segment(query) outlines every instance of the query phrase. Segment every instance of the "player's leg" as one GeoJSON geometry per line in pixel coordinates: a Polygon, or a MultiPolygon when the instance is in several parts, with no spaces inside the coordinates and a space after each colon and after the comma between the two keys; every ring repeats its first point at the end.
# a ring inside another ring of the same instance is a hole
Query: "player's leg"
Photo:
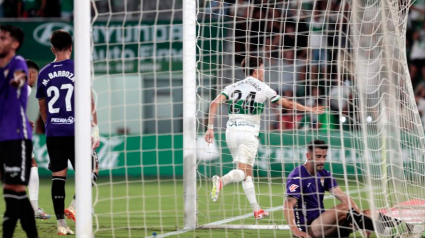
{"type": "Polygon", "coordinates": [[[250,164],[238,163],[238,168],[244,171],[246,175],[246,177],[244,181],[242,181],[242,186],[246,196],[253,210],[255,219],[262,219],[269,216],[268,212],[267,212],[260,208],[256,198],[256,194],[252,175],[252,165],[250,164]]]}
{"type": "Polygon", "coordinates": [[[39,181],[38,166],[33,153],[32,154],[32,159],[30,177],[28,187],[30,201],[32,206],[34,210],[36,220],[37,219],[41,219],[43,220],[50,219],[51,216],[49,214],[45,213],[43,209],[39,207],[38,203],[39,189],[39,181]]]}
{"type": "Polygon", "coordinates": [[[38,207],[39,184],[38,168],[34,156],[34,154],[32,154],[32,164],[31,169],[30,178],[28,186],[29,195],[30,201],[33,207],[34,211],[37,211],[38,207]]]}
{"type": "Polygon", "coordinates": [[[3,222],[2,227],[3,227],[2,234],[3,237],[12,237],[16,226],[17,221],[19,217],[16,211],[17,211],[19,207],[19,203],[15,196],[17,196],[16,192],[5,185],[5,178],[6,176],[4,168],[7,166],[5,161],[7,157],[8,157],[4,148],[8,148],[6,142],[0,142],[0,162],[1,160],[0,169],[1,177],[3,185],[3,197],[5,201],[5,210],[3,222]]]}
{"type": "Polygon", "coordinates": [[[253,173],[252,173],[256,155],[258,150],[259,140],[256,134],[248,132],[240,134],[238,149],[237,154],[238,169],[243,170],[246,176],[245,179],[242,183],[243,188],[246,196],[252,208],[256,219],[261,219],[268,216],[268,213],[261,209],[257,201],[256,196],[255,189],[253,181],[253,173]]]}
{"type": "Polygon", "coordinates": [[[324,212],[308,226],[308,234],[313,237],[329,237],[336,233],[338,229],[338,224],[342,224],[347,217],[347,213],[349,212],[349,206],[341,203],[335,207],[329,209],[324,212]]]}
{"type": "MultiPolygon", "coordinates": [[[[221,178],[222,185],[225,186],[228,184],[233,183],[242,182],[247,177],[245,167],[241,166],[241,167],[237,164],[244,163],[248,163],[244,160],[240,160],[239,156],[241,153],[240,151],[243,140],[244,133],[243,132],[235,131],[230,131],[226,133],[226,139],[227,145],[231,153],[231,155],[233,159],[233,163],[235,163],[237,168],[232,170],[221,178]]],[[[252,172],[252,167],[251,170],[252,172]]]]}
{"type": "Polygon", "coordinates": [[[55,215],[56,215],[58,230],[58,234],[61,235],[74,234],[69,228],[66,222],[64,213],[65,207],[65,190],[66,178],[67,174],[68,162],[67,147],[73,147],[74,143],[73,141],[73,137],[47,137],[46,140],[47,149],[49,154],[50,161],[49,164],[49,168],[52,172],[52,182],[51,193],[55,215]]]}
{"type": "MultiPolygon", "coordinates": [[[[227,184],[241,182],[245,179],[245,172],[237,168],[232,170],[222,177],[215,175],[212,178],[213,187],[211,193],[211,199],[215,202],[217,201],[219,193],[223,187],[227,185],[227,184]]],[[[226,133],[226,139],[227,145],[231,153],[234,163],[238,163],[237,159],[238,149],[240,138],[240,132],[231,131],[226,133]]]]}
{"type": "MultiPolygon", "coordinates": [[[[351,210],[347,215],[345,221],[347,223],[357,228],[358,229],[366,230],[367,231],[367,236],[369,236],[371,231],[381,230],[380,231],[381,234],[385,231],[382,229],[390,228],[394,227],[403,222],[397,219],[393,218],[392,218],[383,214],[379,213],[376,214],[377,219],[376,223],[377,227],[374,226],[372,219],[372,215],[370,210],[365,210],[360,213],[359,213],[353,209],[351,209],[351,210]]],[[[412,227],[408,225],[407,226],[409,230],[412,227]]]]}
{"type": "Polygon", "coordinates": [[[252,169],[255,162],[255,157],[257,153],[258,145],[259,143],[258,138],[255,133],[235,131],[226,133],[226,138],[227,144],[232,154],[233,160],[237,165],[237,169],[231,171],[220,179],[223,186],[232,182],[242,182],[242,186],[249,202],[252,208],[256,219],[261,219],[268,216],[268,213],[261,209],[257,201],[255,191],[252,175],[252,169]]]}
{"type": "MultiPolygon", "coordinates": [[[[375,231],[380,233],[381,234],[385,233],[385,229],[391,229],[400,225],[404,223],[408,233],[412,233],[414,230],[415,225],[414,224],[410,224],[401,220],[386,215],[376,211],[375,216],[377,219],[375,222],[376,226],[375,231]]],[[[372,212],[368,209],[361,212],[367,217],[372,218],[372,212]]]]}
{"type": "Polygon", "coordinates": [[[34,212],[26,192],[26,186],[28,183],[29,178],[32,147],[32,141],[28,140],[18,140],[12,141],[2,142],[0,154],[3,163],[1,172],[4,184],[3,187],[4,191],[3,195],[6,203],[6,209],[3,221],[3,237],[12,237],[18,219],[20,220],[22,228],[26,233],[28,237],[38,237],[36,225],[34,217],[34,212]]]}
{"type": "Polygon", "coordinates": [[[93,149],[92,156],[92,186],[94,186],[96,184],[99,173],[99,159],[96,151],[94,150],[93,149]]]}
{"type": "MultiPolygon", "coordinates": [[[[98,177],[99,163],[98,157],[96,152],[97,151],[93,150],[91,158],[92,158],[92,186],[94,186],[96,182],[98,177]]],[[[73,199],[71,202],[68,208],[66,209],[65,210],[65,216],[69,219],[73,219],[71,220],[75,221],[76,215],[76,196],[75,193],[73,199]]]]}
{"type": "MultiPolygon", "coordinates": [[[[66,217],[67,218],[73,220],[75,223],[76,219],[76,210],[75,208],[76,196],[74,193],[73,199],[71,203],[71,207],[64,209],[64,213],[66,217]]],[[[67,154],[69,158],[69,160],[71,164],[75,171],[75,149],[71,149],[71,147],[70,146],[67,151],[67,154]]],[[[72,147],[75,148],[75,143],[73,139],[72,143],[73,145],[72,147]]]]}
{"type": "Polygon", "coordinates": [[[311,223],[309,227],[309,234],[313,237],[326,237],[338,235],[343,231],[338,231],[339,228],[343,228],[345,235],[353,225],[359,229],[372,231],[374,230],[373,221],[369,217],[364,214],[359,213],[352,208],[350,212],[350,207],[346,204],[342,204],[342,203],[331,209],[327,210],[311,223]]]}

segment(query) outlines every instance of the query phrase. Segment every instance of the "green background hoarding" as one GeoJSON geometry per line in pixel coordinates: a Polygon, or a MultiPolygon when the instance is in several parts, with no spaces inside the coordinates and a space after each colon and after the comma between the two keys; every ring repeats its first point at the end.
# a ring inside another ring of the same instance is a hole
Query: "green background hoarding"
{"type": "MultiPolygon", "coordinates": [[[[92,28],[92,37],[94,45],[92,55],[94,71],[97,75],[131,73],[145,73],[178,71],[182,71],[183,41],[183,29],[182,22],[171,22],[167,21],[151,22],[125,21],[104,21],[100,20],[95,22],[92,28]]],[[[37,63],[42,67],[55,59],[51,51],[49,39],[52,31],[61,29],[69,32],[73,35],[73,23],[62,21],[18,21],[6,23],[22,28],[25,34],[24,44],[18,53],[26,58],[31,59],[37,63]]],[[[223,30],[213,24],[204,27],[201,31],[200,40],[205,39],[204,41],[200,42],[204,56],[204,63],[203,67],[215,68],[217,64],[210,64],[207,62],[216,62],[216,57],[217,53],[222,47],[219,41],[221,34],[224,34],[223,30]]]]}
{"type": "MultiPolygon", "coordinates": [[[[101,176],[122,176],[127,175],[131,178],[144,177],[155,177],[159,175],[165,177],[183,177],[183,135],[178,133],[173,135],[148,135],[142,136],[136,135],[101,137],[101,145],[98,150],[100,164],[101,176]]],[[[257,176],[280,176],[285,175],[304,160],[306,151],[305,146],[310,140],[320,138],[330,142],[331,148],[328,161],[334,174],[343,174],[342,160],[345,160],[347,173],[354,175],[356,166],[355,161],[362,160],[353,148],[357,142],[352,135],[346,135],[342,141],[340,133],[325,133],[321,134],[317,132],[288,132],[264,134],[260,134],[260,144],[255,165],[257,176]],[[341,143],[344,143],[345,150],[341,150],[341,143]]],[[[208,176],[225,173],[232,169],[232,160],[225,142],[225,135],[221,133],[221,145],[210,151],[213,156],[207,157],[198,153],[199,164],[198,169],[200,173],[208,176]]],[[[49,160],[46,147],[44,135],[35,135],[34,140],[34,153],[40,168],[40,175],[50,175],[50,171],[46,170],[49,160]]],[[[199,150],[203,150],[203,143],[198,143],[199,150]]],[[[202,141],[202,135],[198,140],[202,141]]]]}

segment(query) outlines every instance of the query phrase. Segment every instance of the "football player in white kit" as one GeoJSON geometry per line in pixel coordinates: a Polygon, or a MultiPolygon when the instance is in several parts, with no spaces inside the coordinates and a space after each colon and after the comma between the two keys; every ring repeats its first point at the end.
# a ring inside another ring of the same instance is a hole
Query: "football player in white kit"
{"type": "Polygon", "coordinates": [[[264,67],[262,58],[250,56],[244,59],[241,65],[245,73],[248,77],[238,82],[224,88],[218,96],[212,102],[209,109],[209,116],[208,129],[205,136],[205,140],[209,143],[213,143],[214,137],[214,122],[217,109],[219,105],[227,102],[229,105],[229,119],[227,123],[226,136],[226,141],[236,167],[228,173],[222,177],[216,175],[212,177],[213,187],[211,194],[211,198],[214,202],[217,201],[220,190],[229,183],[242,182],[242,186],[249,202],[254,212],[254,219],[261,219],[268,216],[268,212],[264,211],[257,203],[252,175],[252,169],[254,165],[258,147],[259,141],[258,137],[260,129],[260,119],[266,100],[277,104],[284,108],[320,114],[325,112],[325,106],[308,107],[281,97],[272,89],[264,83],[264,67]]]}

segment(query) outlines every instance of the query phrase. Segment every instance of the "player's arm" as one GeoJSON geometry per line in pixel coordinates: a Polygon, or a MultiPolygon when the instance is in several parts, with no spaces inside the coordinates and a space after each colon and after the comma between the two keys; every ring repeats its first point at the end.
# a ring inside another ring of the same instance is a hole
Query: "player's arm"
{"type": "Polygon", "coordinates": [[[16,88],[21,88],[23,86],[27,79],[27,76],[24,70],[19,70],[21,69],[14,71],[14,77],[9,81],[10,85],[16,88]]]}
{"type": "Polygon", "coordinates": [[[289,196],[285,198],[284,205],[284,216],[289,225],[290,229],[294,236],[299,237],[303,237],[310,238],[310,236],[308,234],[304,232],[299,230],[295,222],[294,208],[298,201],[296,198],[289,196]]]}
{"type": "Polygon", "coordinates": [[[93,95],[92,95],[91,99],[91,103],[92,121],[92,148],[93,150],[99,147],[100,143],[99,130],[98,126],[97,115],[94,98],[93,99],[93,95]]]}
{"type": "Polygon", "coordinates": [[[322,114],[324,113],[326,108],[325,106],[321,106],[311,107],[305,106],[299,103],[281,97],[280,99],[275,102],[277,104],[284,108],[292,110],[296,110],[300,111],[311,112],[315,114],[322,114]]]}
{"type": "Polygon", "coordinates": [[[92,126],[96,126],[98,125],[97,118],[97,113],[96,111],[95,104],[93,96],[92,96],[91,100],[91,104],[92,120],[92,126]]]}
{"type": "Polygon", "coordinates": [[[350,207],[354,208],[357,212],[361,214],[362,213],[360,209],[359,209],[357,205],[352,198],[351,198],[341,190],[341,188],[337,186],[328,191],[338,199],[341,203],[346,204],[350,207]]]}
{"type": "Polygon", "coordinates": [[[219,94],[212,102],[210,105],[209,109],[208,124],[208,129],[205,135],[205,139],[207,143],[213,143],[214,137],[214,131],[213,127],[217,110],[219,105],[225,102],[226,102],[227,99],[225,95],[221,94],[219,94]]]}
{"type": "Polygon", "coordinates": [[[40,114],[44,123],[46,123],[47,113],[47,108],[45,99],[43,98],[44,99],[39,99],[39,108],[40,114]]]}

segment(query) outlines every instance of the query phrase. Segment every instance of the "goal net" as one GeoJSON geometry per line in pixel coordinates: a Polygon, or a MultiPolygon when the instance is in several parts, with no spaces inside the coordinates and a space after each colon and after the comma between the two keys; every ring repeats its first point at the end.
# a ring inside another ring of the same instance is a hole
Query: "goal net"
{"type": "MultiPolygon", "coordinates": [[[[95,94],[101,138],[99,176],[94,195],[95,235],[111,237],[142,237],[191,236],[226,237],[234,235],[274,237],[291,235],[283,214],[287,176],[296,167],[305,162],[306,144],[315,139],[323,140],[330,146],[325,168],[333,174],[342,190],[354,200],[361,210],[370,209],[413,224],[422,224],[425,220],[425,150],[423,128],[416,104],[406,58],[406,31],[410,0],[302,0],[262,0],[182,0],[132,1],[92,0],[93,88],[95,94]],[[259,205],[271,215],[267,218],[257,221],[240,183],[229,184],[220,192],[217,203],[210,200],[212,175],[223,176],[235,167],[226,142],[226,129],[232,97],[218,109],[214,126],[215,138],[213,144],[207,144],[203,138],[207,129],[210,103],[225,87],[246,77],[241,68],[241,62],[247,55],[262,57],[265,69],[264,82],[284,98],[309,106],[327,106],[326,113],[319,115],[281,108],[273,103],[266,102],[261,118],[258,150],[253,169],[254,188],[259,205]]],[[[382,224],[375,222],[378,237],[410,234],[412,229],[396,225],[391,229],[384,229],[382,224]]],[[[326,208],[334,207],[340,202],[327,193],[324,200],[326,208]]],[[[363,233],[358,232],[353,235],[361,238],[363,233]]],[[[422,232],[417,226],[416,233],[422,232]]]]}
{"type": "MultiPolygon", "coordinates": [[[[423,129],[417,109],[406,58],[406,39],[407,17],[411,1],[322,0],[300,1],[212,1],[200,2],[198,18],[199,30],[198,45],[199,49],[198,80],[198,134],[202,135],[206,130],[209,105],[224,87],[246,78],[241,66],[241,61],[248,56],[262,57],[266,73],[263,81],[283,97],[310,106],[327,106],[328,110],[320,116],[300,111],[283,109],[271,103],[266,105],[261,119],[260,142],[254,168],[255,188],[259,205],[271,214],[270,218],[256,222],[249,202],[240,183],[226,186],[222,191],[217,202],[211,202],[209,195],[212,189],[211,180],[212,175],[224,175],[235,168],[231,154],[226,143],[226,125],[229,108],[235,105],[236,95],[229,96],[227,103],[217,113],[218,119],[214,126],[216,134],[214,145],[208,145],[198,137],[198,223],[202,228],[273,229],[285,229],[282,208],[286,187],[286,178],[294,168],[306,161],[306,146],[311,140],[322,139],[330,145],[326,168],[338,179],[339,186],[356,201],[361,210],[371,209],[373,215],[378,211],[407,222],[420,224],[425,221],[424,198],[424,140],[423,129]],[[216,28],[220,28],[219,49],[208,48],[217,38],[203,35],[216,28]]],[[[401,228],[380,232],[382,236],[408,233],[406,229],[401,228]]],[[[325,196],[325,207],[330,208],[339,203],[333,196],[325,196]]],[[[379,232],[383,226],[377,222],[375,226],[379,232]]]]}

